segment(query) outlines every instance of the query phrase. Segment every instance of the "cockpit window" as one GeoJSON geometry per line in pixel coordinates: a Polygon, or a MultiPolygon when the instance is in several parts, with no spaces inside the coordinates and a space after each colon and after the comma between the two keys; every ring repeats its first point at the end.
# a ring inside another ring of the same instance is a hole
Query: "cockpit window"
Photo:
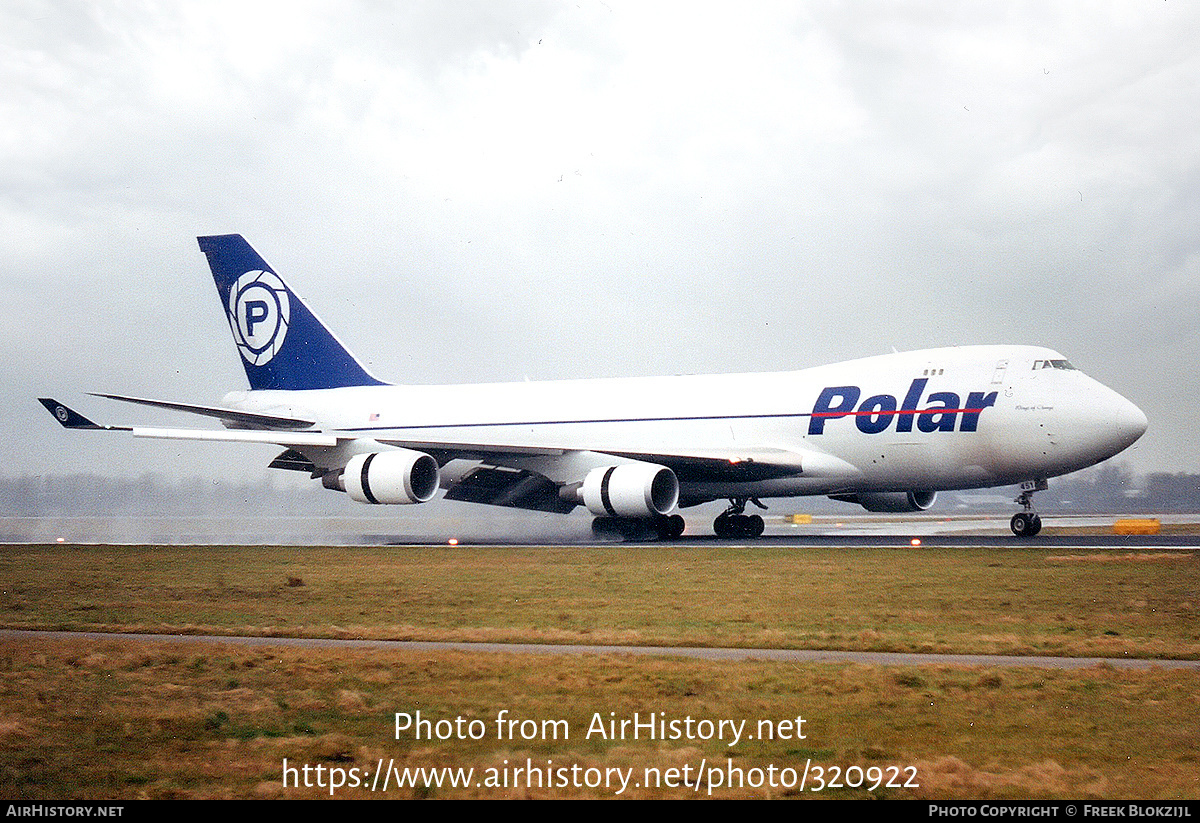
{"type": "Polygon", "coordinates": [[[1035,360],[1033,364],[1033,370],[1045,369],[1076,370],[1076,368],[1068,361],[1064,359],[1047,359],[1045,360],[1035,360]]]}

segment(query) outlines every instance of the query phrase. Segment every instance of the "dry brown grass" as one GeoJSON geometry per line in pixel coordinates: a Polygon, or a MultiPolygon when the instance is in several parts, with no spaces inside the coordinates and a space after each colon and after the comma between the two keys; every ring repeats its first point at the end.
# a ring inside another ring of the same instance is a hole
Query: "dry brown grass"
{"type": "Polygon", "coordinates": [[[1094,552],[1080,555],[1048,555],[1045,559],[1049,562],[1076,561],[1112,563],[1145,562],[1166,562],[1187,563],[1192,560],[1193,555],[1189,552],[1140,552],[1123,554],[1094,552]]]}
{"type": "MultiPolygon", "coordinates": [[[[1196,672],[1158,670],[1139,672],[1100,667],[1079,671],[1007,670],[950,667],[902,668],[750,662],[725,663],[655,658],[242,648],[108,640],[96,642],[44,639],[0,644],[0,795],[28,800],[169,798],[328,797],[328,789],[282,787],[282,762],[373,770],[379,758],[405,766],[498,767],[526,762],[642,769],[733,762],[740,768],[824,766],[916,766],[919,789],[828,790],[825,797],[996,798],[1197,798],[1199,719],[1194,709],[1196,672]],[[704,740],[652,741],[582,739],[593,711],[621,715],[662,711],[671,716],[759,720],[805,716],[806,740],[744,740],[736,746],[704,740]],[[493,718],[501,708],[520,718],[569,720],[570,740],[434,740],[394,739],[393,713],[421,710],[429,718],[493,718]]],[[[611,790],[562,788],[407,788],[386,797],[611,797],[611,790]]],[[[712,788],[714,796],[796,796],[794,789],[712,788]]],[[[691,797],[693,789],[639,788],[626,792],[633,797],[691,797]]],[[[372,797],[364,789],[344,789],[337,797],[372,797]]]]}
{"type": "MultiPolygon", "coordinates": [[[[380,757],[405,765],[485,768],[532,759],[597,767],[679,767],[731,756],[738,766],[917,766],[920,788],[876,791],[873,797],[997,797],[1198,798],[1196,672],[1097,669],[1069,672],[941,667],[909,668],[635,658],[182,646],[164,643],[58,641],[46,638],[0,644],[0,795],[27,799],[321,796],[322,790],[282,788],[281,761],[373,768],[380,757]],[[580,730],[594,711],[758,720],[806,716],[808,741],[746,741],[733,748],[702,741],[396,741],[390,736],[393,712],[420,710],[436,717],[493,718],[502,707],[521,717],[568,720],[580,730]]],[[[1035,549],[929,550],[618,547],[577,549],[68,547],[0,547],[0,622],[6,626],[267,635],[836,648],[840,649],[1200,657],[1200,630],[1195,615],[1200,566],[1193,552],[1048,554],[1035,549]]],[[[435,788],[408,789],[415,796],[612,796],[604,790],[435,788]]],[[[691,790],[640,788],[634,796],[693,796],[691,790]]],[[[732,796],[788,796],[787,790],[739,789],[732,796]]],[[[842,789],[823,796],[868,796],[867,791],[842,789]]]]}

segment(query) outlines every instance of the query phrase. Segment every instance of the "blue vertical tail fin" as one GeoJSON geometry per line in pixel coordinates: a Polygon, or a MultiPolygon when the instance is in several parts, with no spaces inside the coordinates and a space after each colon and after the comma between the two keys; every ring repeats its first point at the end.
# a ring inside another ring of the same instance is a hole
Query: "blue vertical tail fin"
{"type": "Polygon", "coordinates": [[[239,234],[198,237],[199,247],[206,255],[252,390],[298,390],[321,389],[384,384],[372,376],[239,234]]]}

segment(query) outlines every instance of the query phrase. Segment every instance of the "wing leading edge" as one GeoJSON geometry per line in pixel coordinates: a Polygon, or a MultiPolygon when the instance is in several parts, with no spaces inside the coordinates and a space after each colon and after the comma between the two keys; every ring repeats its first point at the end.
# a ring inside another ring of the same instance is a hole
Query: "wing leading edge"
{"type": "Polygon", "coordinates": [[[130,403],[184,412],[218,419],[224,424],[234,428],[289,429],[300,429],[309,428],[315,425],[315,421],[274,415],[242,411],[221,407],[215,407],[102,393],[90,393],[94,396],[130,403]]]}

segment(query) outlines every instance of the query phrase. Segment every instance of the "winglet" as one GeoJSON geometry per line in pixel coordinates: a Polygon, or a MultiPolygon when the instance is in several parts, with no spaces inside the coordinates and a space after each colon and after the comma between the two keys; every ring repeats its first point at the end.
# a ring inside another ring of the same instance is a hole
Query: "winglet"
{"type": "Polygon", "coordinates": [[[61,403],[51,398],[38,398],[39,402],[54,416],[63,427],[70,429],[109,430],[113,427],[101,426],[61,403]]]}

